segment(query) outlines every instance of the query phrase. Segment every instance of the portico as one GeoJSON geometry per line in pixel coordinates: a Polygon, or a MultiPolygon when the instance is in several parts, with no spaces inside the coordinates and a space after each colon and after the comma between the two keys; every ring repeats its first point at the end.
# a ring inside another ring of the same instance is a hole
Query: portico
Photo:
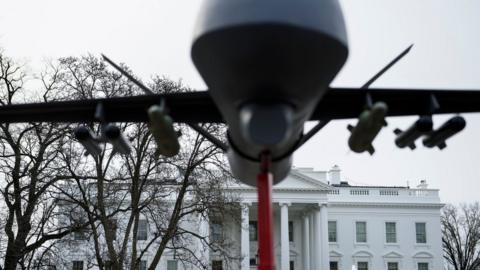
{"type": "MultiPolygon", "coordinates": [[[[329,265],[328,224],[328,207],[327,194],[331,187],[304,175],[296,175],[292,172],[290,181],[282,183],[274,187],[273,199],[274,219],[274,244],[277,270],[309,269],[328,269],[329,265]]],[[[255,189],[244,186],[242,189],[243,199],[241,215],[242,220],[240,234],[241,270],[256,269],[258,246],[256,235],[257,207],[255,189]]]]}

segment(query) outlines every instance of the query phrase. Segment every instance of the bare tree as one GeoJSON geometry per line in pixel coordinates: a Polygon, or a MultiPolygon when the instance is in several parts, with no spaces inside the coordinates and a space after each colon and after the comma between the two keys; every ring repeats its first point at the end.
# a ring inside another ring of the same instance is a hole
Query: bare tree
{"type": "MultiPolygon", "coordinates": [[[[225,256],[232,257],[204,234],[198,232],[198,228],[186,226],[192,218],[207,220],[211,213],[220,213],[224,215],[238,211],[235,197],[225,195],[220,189],[229,175],[222,151],[183,124],[175,127],[183,134],[180,138],[182,146],[181,152],[173,158],[157,157],[155,143],[146,124],[141,123],[119,124],[132,143],[132,153],[127,156],[118,155],[107,144],[98,157],[82,156],[83,149],[73,140],[65,140],[61,153],[64,169],[70,174],[70,179],[56,184],[58,195],[71,209],[80,209],[89,225],[89,234],[93,247],[92,259],[101,270],[107,266],[111,269],[138,269],[140,263],[148,252],[153,258],[148,268],[155,269],[166,250],[173,252],[178,259],[207,269],[208,263],[192,245],[192,241],[201,242],[206,249],[211,249],[225,256]],[[139,240],[139,221],[146,221],[154,231],[147,239],[139,240]]],[[[142,94],[136,87],[116,73],[109,71],[100,59],[90,56],[79,58],[66,58],[60,60],[59,72],[61,80],[60,87],[77,98],[87,99],[102,96],[125,96],[142,94]]],[[[154,77],[152,85],[153,90],[162,93],[190,91],[179,84],[160,77],[154,77]]],[[[202,127],[218,137],[224,136],[224,128],[217,125],[205,125],[202,127]]],[[[90,128],[100,134],[101,126],[91,124],[90,128]]]]}
{"type": "Polygon", "coordinates": [[[444,253],[444,257],[450,268],[452,267],[456,270],[475,270],[480,269],[480,204],[478,202],[468,205],[464,205],[457,207],[450,205],[444,207],[441,221],[442,225],[442,240],[444,253]]]}
{"type": "MultiPolygon", "coordinates": [[[[62,144],[61,140],[65,134],[66,128],[57,124],[47,124],[31,123],[29,124],[0,124],[0,172],[2,176],[0,183],[1,205],[6,208],[1,224],[6,236],[6,244],[2,245],[1,256],[3,260],[3,269],[27,268],[29,263],[28,258],[35,251],[52,240],[61,238],[76,229],[71,227],[60,227],[54,222],[56,213],[56,201],[48,195],[53,185],[64,177],[58,165],[59,149],[62,144]]],[[[28,95],[25,91],[24,86],[27,76],[22,66],[18,65],[0,52],[0,104],[4,106],[24,100],[34,100],[46,102],[58,99],[56,84],[58,80],[58,71],[54,68],[41,75],[39,91],[28,95]]]]}

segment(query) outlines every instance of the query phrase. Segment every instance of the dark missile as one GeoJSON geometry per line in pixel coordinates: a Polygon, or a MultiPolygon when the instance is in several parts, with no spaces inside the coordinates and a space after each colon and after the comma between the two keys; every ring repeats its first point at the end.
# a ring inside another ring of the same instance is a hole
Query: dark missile
{"type": "Polygon", "coordinates": [[[124,155],[128,155],[131,151],[131,145],[129,140],[124,136],[119,127],[115,126],[116,125],[109,124],[103,130],[105,138],[109,143],[111,143],[115,151],[119,153],[124,155]]]}
{"type": "Polygon", "coordinates": [[[407,130],[403,131],[397,128],[393,131],[397,136],[395,140],[395,144],[400,148],[404,148],[408,146],[412,150],[416,148],[415,141],[422,136],[427,134],[432,131],[433,127],[433,122],[431,116],[422,116],[410,126],[407,130]]]}
{"type": "Polygon", "coordinates": [[[84,126],[79,127],[75,128],[74,133],[74,137],[82,144],[86,151],[86,155],[98,156],[101,152],[102,150],[99,144],[99,141],[95,138],[94,134],[90,131],[90,129],[84,126]]]}
{"type": "Polygon", "coordinates": [[[423,141],[424,146],[431,148],[437,147],[441,150],[447,146],[445,142],[449,138],[463,130],[466,126],[466,122],[464,118],[460,116],[455,116],[447,121],[440,127],[429,134],[423,141]]]}

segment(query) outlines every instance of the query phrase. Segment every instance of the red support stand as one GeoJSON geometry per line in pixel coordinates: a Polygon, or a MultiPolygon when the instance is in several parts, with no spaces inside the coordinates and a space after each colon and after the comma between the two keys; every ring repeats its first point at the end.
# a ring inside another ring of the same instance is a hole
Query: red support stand
{"type": "Polygon", "coordinates": [[[273,224],[272,201],[272,189],[273,175],[269,172],[270,160],[268,154],[262,154],[261,171],[257,176],[258,209],[258,227],[259,249],[259,259],[258,270],[275,270],[273,243],[273,230],[274,232],[273,224]]]}

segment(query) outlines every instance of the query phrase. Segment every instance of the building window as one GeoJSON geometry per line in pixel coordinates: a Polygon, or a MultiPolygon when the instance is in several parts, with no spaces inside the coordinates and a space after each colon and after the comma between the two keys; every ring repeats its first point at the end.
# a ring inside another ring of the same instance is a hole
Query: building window
{"type": "Polygon", "coordinates": [[[357,269],[360,270],[368,270],[368,262],[357,262],[357,269]]]}
{"type": "Polygon", "coordinates": [[[330,261],[329,266],[330,264],[330,270],[338,270],[338,262],[336,261],[330,261]]]}
{"type": "Polygon", "coordinates": [[[249,262],[250,266],[256,266],[257,265],[257,261],[256,258],[250,258],[249,262]]]}
{"type": "Polygon", "coordinates": [[[215,242],[222,242],[223,240],[223,225],[218,221],[214,221],[211,225],[211,231],[212,241],[215,242]]]}
{"type": "Polygon", "coordinates": [[[83,261],[73,261],[72,264],[72,270],[83,270],[83,261]]]}
{"type": "Polygon", "coordinates": [[[337,222],[335,221],[328,221],[328,241],[331,242],[337,242],[337,222]]]}
{"type": "Polygon", "coordinates": [[[147,270],[147,261],[143,260],[141,260],[138,265],[138,266],[137,270],[147,270]]]}
{"type": "Polygon", "coordinates": [[[426,223],[415,223],[416,233],[416,243],[425,243],[427,242],[426,235],[426,223]]]}
{"type": "Polygon", "coordinates": [[[74,235],[74,240],[88,240],[88,233],[86,229],[80,229],[77,231],[75,231],[73,235],[74,235]]]}
{"type": "Polygon", "coordinates": [[[295,266],[294,261],[290,261],[289,263],[290,267],[290,270],[294,270],[295,269],[294,266],[294,264],[295,266]]]}
{"type": "Polygon", "coordinates": [[[108,260],[104,262],[104,269],[107,270],[112,270],[112,262],[108,260]]]}
{"type": "Polygon", "coordinates": [[[249,224],[249,240],[252,241],[257,241],[258,239],[257,225],[257,221],[250,221],[249,224]]]}
{"type": "Polygon", "coordinates": [[[398,262],[388,262],[387,265],[387,270],[396,270],[400,269],[398,267],[398,262]]]}
{"type": "Polygon", "coordinates": [[[417,264],[418,268],[418,270],[427,270],[429,269],[428,264],[429,263],[422,262],[417,264]]]}
{"type": "Polygon", "coordinates": [[[168,260],[167,263],[167,270],[177,270],[178,264],[177,260],[168,260]]]}
{"type": "Polygon", "coordinates": [[[223,262],[220,260],[216,260],[212,261],[212,270],[223,270],[223,262]]]}
{"type": "Polygon", "coordinates": [[[366,222],[356,222],[356,242],[359,243],[366,243],[367,241],[367,233],[366,222]]]}
{"type": "Polygon", "coordinates": [[[396,231],[396,223],[394,222],[387,222],[385,223],[386,235],[386,243],[395,243],[397,242],[396,231]]]}
{"type": "Polygon", "coordinates": [[[294,222],[290,221],[288,223],[288,230],[289,242],[293,242],[294,240],[294,228],[293,223],[294,222]]]}
{"type": "Polygon", "coordinates": [[[140,219],[138,222],[137,240],[147,240],[148,237],[147,230],[148,227],[147,220],[143,219],[140,219]]]}

